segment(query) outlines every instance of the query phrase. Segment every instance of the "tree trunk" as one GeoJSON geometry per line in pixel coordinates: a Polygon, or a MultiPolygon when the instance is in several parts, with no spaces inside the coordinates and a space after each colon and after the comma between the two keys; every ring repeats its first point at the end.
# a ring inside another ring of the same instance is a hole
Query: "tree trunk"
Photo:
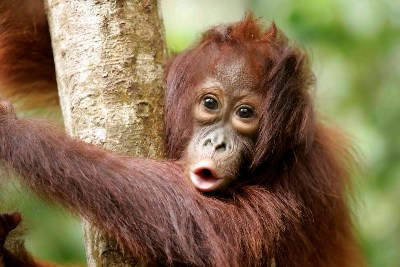
{"type": "MultiPolygon", "coordinates": [[[[137,1],[121,0],[46,0],[46,4],[51,32],[61,106],[67,132],[71,135],[112,150],[128,153],[133,156],[158,158],[162,157],[162,131],[163,121],[162,117],[163,95],[163,65],[165,58],[164,33],[158,4],[156,0],[137,1]]],[[[88,223],[84,222],[84,228],[88,261],[88,266],[131,266],[136,264],[130,256],[124,255],[113,243],[106,239],[88,223]]]]}

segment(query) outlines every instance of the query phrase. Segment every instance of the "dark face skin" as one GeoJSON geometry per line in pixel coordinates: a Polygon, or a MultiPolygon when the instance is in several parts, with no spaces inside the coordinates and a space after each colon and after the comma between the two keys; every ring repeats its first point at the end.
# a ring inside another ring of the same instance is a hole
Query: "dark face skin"
{"type": "Polygon", "coordinates": [[[192,110],[195,123],[195,128],[186,153],[187,163],[190,180],[199,191],[206,192],[213,192],[223,190],[236,180],[242,167],[245,158],[250,156],[253,148],[255,138],[258,133],[260,117],[259,113],[261,102],[260,97],[252,90],[254,83],[247,71],[246,65],[239,61],[233,61],[228,64],[224,63],[224,68],[220,70],[216,67],[215,75],[200,83],[197,88],[192,110]]]}

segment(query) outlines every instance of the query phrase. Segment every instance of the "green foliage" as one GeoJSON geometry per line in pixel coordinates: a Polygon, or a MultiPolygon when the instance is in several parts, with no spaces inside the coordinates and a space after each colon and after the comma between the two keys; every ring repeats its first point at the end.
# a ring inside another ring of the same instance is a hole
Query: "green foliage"
{"type": "Polygon", "coordinates": [[[85,263],[84,245],[80,223],[78,219],[68,214],[60,208],[54,205],[48,205],[40,201],[33,195],[25,190],[21,184],[14,182],[10,183],[1,188],[0,202],[2,211],[17,211],[21,213],[23,217],[22,227],[24,231],[23,237],[26,242],[26,247],[32,254],[41,259],[63,263],[73,264],[78,263],[85,263]]]}

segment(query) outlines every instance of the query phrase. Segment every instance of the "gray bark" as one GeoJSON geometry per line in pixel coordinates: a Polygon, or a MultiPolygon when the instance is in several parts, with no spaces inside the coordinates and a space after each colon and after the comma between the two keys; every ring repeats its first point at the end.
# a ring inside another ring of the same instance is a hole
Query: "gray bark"
{"type": "MultiPolygon", "coordinates": [[[[51,33],[60,99],[66,130],[71,135],[112,150],[128,153],[133,156],[158,158],[162,157],[162,117],[163,95],[163,65],[165,58],[164,33],[158,4],[156,0],[139,1],[119,0],[46,0],[46,5],[51,33]]],[[[88,223],[83,222],[89,266],[132,266],[134,263],[130,257],[124,254],[88,223]]]]}

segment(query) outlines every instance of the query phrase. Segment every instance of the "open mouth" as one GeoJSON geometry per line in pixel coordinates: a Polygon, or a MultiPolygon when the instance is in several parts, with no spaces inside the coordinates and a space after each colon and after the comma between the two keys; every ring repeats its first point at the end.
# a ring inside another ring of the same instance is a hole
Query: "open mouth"
{"type": "Polygon", "coordinates": [[[190,170],[190,178],[194,186],[199,190],[205,192],[213,191],[215,189],[221,184],[223,180],[218,178],[216,171],[215,164],[210,160],[202,160],[194,165],[190,170]]]}

